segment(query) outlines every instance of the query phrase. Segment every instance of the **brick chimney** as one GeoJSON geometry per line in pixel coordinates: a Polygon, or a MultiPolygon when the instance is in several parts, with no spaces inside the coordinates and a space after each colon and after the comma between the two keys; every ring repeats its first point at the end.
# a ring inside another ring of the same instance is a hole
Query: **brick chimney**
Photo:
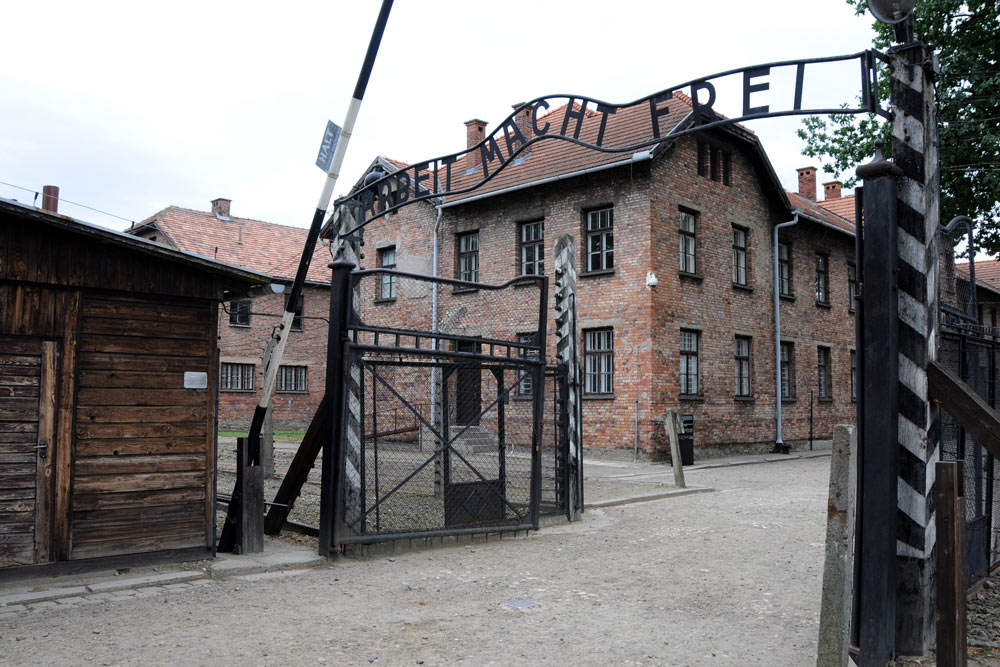
{"type": "Polygon", "coordinates": [[[216,217],[223,218],[230,218],[230,210],[231,200],[224,198],[218,198],[213,200],[212,201],[212,212],[216,217]]]}
{"type": "Polygon", "coordinates": [[[803,197],[812,201],[816,201],[817,196],[816,187],[816,168],[811,166],[797,169],[798,175],[798,194],[803,197]]]}
{"type": "Polygon", "coordinates": [[[833,182],[824,183],[824,199],[827,200],[837,199],[841,198],[842,183],[839,181],[831,181],[833,182]]]}
{"type": "MultiPolygon", "coordinates": [[[[474,119],[464,122],[467,129],[467,150],[473,147],[485,138],[485,133],[486,121],[478,119],[474,119]]],[[[481,159],[479,150],[468,152],[462,159],[463,165],[466,170],[472,169],[480,164],[481,159]]]]}
{"type": "Polygon", "coordinates": [[[531,123],[531,115],[532,107],[526,105],[522,101],[511,106],[515,111],[515,121],[517,126],[528,141],[532,138],[531,123]]]}
{"type": "Polygon", "coordinates": [[[46,185],[43,188],[42,209],[54,213],[58,213],[59,190],[58,186],[46,185]]]}

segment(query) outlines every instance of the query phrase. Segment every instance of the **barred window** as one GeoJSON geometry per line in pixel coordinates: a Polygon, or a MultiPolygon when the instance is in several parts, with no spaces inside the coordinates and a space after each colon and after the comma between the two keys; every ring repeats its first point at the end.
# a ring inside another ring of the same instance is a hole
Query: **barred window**
{"type": "MultiPolygon", "coordinates": [[[[392,300],[396,298],[397,276],[385,274],[381,274],[380,277],[378,300],[392,300]]],[[[378,266],[381,268],[392,269],[396,269],[396,249],[394,245],[390,247],[384,248],[378,250],[378,266]]]]}
{"type": "Polygon", "coordinates": [[[613,330],[609,328],[584,331],[585,394],[613,394],[614,369],[613,330]]]}
{"type": "Polygon", "coordinates": [[[819,399],[828,399],[832,398],[831,389],[830,349],[831,348],[821,346],[817,348],[817,362],[818,396],[819,399]]]}
{"type": "Polygon", "coordinates": [[[738,335],[735,339],[735,396],[745,398],[751,396],[751,338],[738,335]]]}
{"type": "Polygon", "coordinates": [[[608,270],[614,268],[613,211],[611,207],[586,212],[586,237],[587,271],[592,272],[608,270]]]}
{"type": "Polygon", "coordinates": [[[696,249],[697,249],[696,237],[697,217],[695,213],[684,210],[679,210],[679,271],[692,274],[696,273],[697,265],[696,249]]]}
{"type": "Polygon", "coordinates": [[[748,284],[747,267],[748,245],[748,233],[746,229],[735,227],[733,229],[733,269],[732,282],[737,285],[745,286],[748,284]]]}
{"type": "Polygon", "coordinates": [[[279,367],[276,382],[276,391],[281,392],[303,392],[307,391],[307,384],[306,380],[307,366],[293,366],[283,365],[279,367]]]}
{"type": "Polygon", "coordinates": [[[700,333],[696,331],[681,330],[679,350],[680,356],[680,394],[685,395],[699,395],[699,355],[700,333]]]}
{"type": "Polygon", "coordinates": [[[781,295],[787,296],[791,296],[792,292],[792,276],[791,253],[789,244],[783,243],[778,243],[778,269],[779,291],[781,295]]]}
{"type": "Polygon", "coordinates": [[[523,223],[520,226],[520,275],[544,275],[544,221],[539,221],[523,223]]]}
{"type": "Polygon", "coordinates": [[[458,235],[458,279],[463,281],[472,282],[479,282],[479,233],[477,231],[469,233],[458,235]]]}
{"type": "Polygon", "coordinates": [[[251,313],[251,300],[241,300],[231,301],[229,305],[229,322],[231,326],[249,326],[251,313]]]}
{"type": "Polygon", "coordinates": [[[780,345],[780,354],[781,358],[780,367],[780,372],[781,394],[782,399],[791,399],[795,397],[794,343],[782,342],[780,345]]]}
{"type": "Polygon", "coordinates": [[[250,364],[222,362],[221,366],[220,377],[220,390],[231,391],[249,391],[254,389],[255,364],[250,364]]]}

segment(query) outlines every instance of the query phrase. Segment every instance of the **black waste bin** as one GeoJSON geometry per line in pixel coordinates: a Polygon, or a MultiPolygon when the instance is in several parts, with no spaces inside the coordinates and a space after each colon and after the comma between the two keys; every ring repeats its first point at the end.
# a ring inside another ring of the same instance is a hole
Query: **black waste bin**
{"type": "Polygon", "coordinates": [[[689,466],[694,464],[693,447],[693,434],[679,434],[678,439],[682,466],[689,466]]]}

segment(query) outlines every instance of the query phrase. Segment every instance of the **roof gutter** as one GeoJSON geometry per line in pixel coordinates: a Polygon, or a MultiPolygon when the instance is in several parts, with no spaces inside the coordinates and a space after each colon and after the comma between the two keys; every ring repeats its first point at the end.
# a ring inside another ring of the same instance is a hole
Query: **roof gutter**
{"type": "Polygon", "coordinates": [[[801,216],[812,222],[852,237],[852,238],[856,236],[855,232],[851,232],[830,223],[821,220],[810,215],[804,210],[797,208],[793,208],[792,213],[797,216],[801,216]]]}
{"type": "Polygon", "coordinates": [[[652,150],[648,149],[633,154],[630,158],[614,162],[541,179],[504,188],[441,204],[439,208],[448,208],[487,198],[555,182],[631,164],[652,159],[652,150]]]}

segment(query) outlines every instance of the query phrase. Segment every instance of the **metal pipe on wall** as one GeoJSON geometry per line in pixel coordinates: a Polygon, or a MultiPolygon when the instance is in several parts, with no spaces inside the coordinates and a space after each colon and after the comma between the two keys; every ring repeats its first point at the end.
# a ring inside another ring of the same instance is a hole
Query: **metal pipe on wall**
{"type": "Polygon", "coordinates": [[[773,229],[773,242],[772,246],[773,258],[773,291],[775,332],[774,336],[775,356],[776,417],[776,429],[775,450],[787,453],[787,448],[782,438],[782,395],[781,372],[781,339],[779,277],[778,229],[794,225],[798,222],[799,213],[795,212],[793,219],[789,221],[775,225],[773,229]]]}

